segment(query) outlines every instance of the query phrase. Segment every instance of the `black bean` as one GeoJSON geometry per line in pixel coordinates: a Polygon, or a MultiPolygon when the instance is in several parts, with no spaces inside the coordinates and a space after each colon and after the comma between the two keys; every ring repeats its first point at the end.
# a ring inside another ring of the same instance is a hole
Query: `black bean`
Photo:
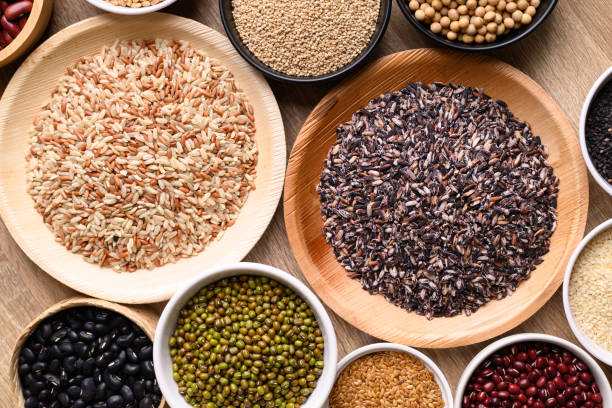
{"type": "Polygon", "coordinates": [[[115,359],[108,364],[107,369],[111,372],[117,372],[122,368],[125,363],[126,359],[126,352],[123,350],[121,350],[115,359]]]}
{"type": "Polygon", "coordinates": [[[138,374],[140,370],[140,364],[126,363],[124,367],[123,368],[123,372],[130,376],[134,376],[138,374]]]}
{"type": "Polygon", "coordinates": [[[83,380],[81,384],[82,392],[82,399],[87,402],[88,402],[94,399],[94,398],[97,394],[95,383],[93,378],[89,377],[84,379],[83,380]]]}
{"type": "Polygon", "coordinates": [[[46,361],[51,357],[50,354],[51,354],[48,348],[42,346],[38,352],[37,357],[38,360],[41,361],[46,361]]]}
{"type": "Polygon", "coordinates": [[[123,381],[121,377],[116,374],[110,373],[106,373],[104,376],[104,381],[111,390],[115,391],[119,391],[122,385],[123,381]]]}
{"type": "Polygon", "coordinates": [[[102,370],[101,370],[97,367],[95,367],[93,371],[93,376],[94,380],[98,383],[102,382],[102,370]]]}
{"type": "Polygon", "coordinates": [[[83,324],[83,330],[90,332],[93,332],[95,327],[95,323],[92,321],[88,321],[83,324]]]}
{"type": "Polygon", "coordinates": [[[110,347],[111,341],[111,337],[110,335],[106,335],[98,339],[98,348],[99,352],[104,352],[110,347]]]}
{"type": "Polygon", "coordinates": [[[49,339],[52,333],[52,329],[51,324],[47,323],[43,323],[39,328],[38,330],[43,338],[46,340],[47,339],[49,339]]]}
{"type": "Polygon", "coordinates": [[[30,397],[26,399],[25,404],[25,408],[38,408],[39,406],[39,400],[35,397],[30,397]]]}
{"type": "Polygon", "coordinates": [[[50,338],[50,341],[53,343],[57,343],[65,337],[68,331],[68,329],[66,328],[61,328],[53,333],[50,338]]]}
{"type": "Polygon", "coordinates": [[[86,359],[83,363],[81,370],[84,375],[91,375],[95,366],[95,360],[93,357],[89,357],[91,358],[86,359]]]}
{"type": "Polygon", "coordinates": [[[18,372],[19,376],[24,376],[30,372],[30,365],[26,363],[23,363],[18,366],[18,372]]]}
{"type": "Polygon", "coordinates": [[[79,357],[84,359],[88,357],[88,348],[86,344],[80,341],[74,343],[73,348],[74,351],[79,357]]]}
{"type": "Polygon", "coordinates": [[[144,361],[140,363],[141,371],[141,372],[145,379],[146,378],[155,378],[155,375],[152,361],[144,361]]]}
{"type": "Polygon", "coordinates": [[[109,325],[110,328],[117,328],[123,325],[127,322],[127,319],[125,317],[118,315],[114,317],[113,317],[109,325]]]}
{"type": "Polygon", "coordinates": [[[109,351],[114,355],[115,355],[120,351],[123,349],[116,344],[112,342],[109,348],[109,351]]]}
{"type": "Polygon", "coordinates": [[[98,401],[100,402],[97,402],[91,407],[96,408],[107,408],[107,406],[106,402],[98,401]]]}
{"type": "Polygon", "coordinates": [[[60,366],[60,360],[58,359],[54,359],[49,362],[49,364],[47,370],[52,373],[56,373],[59,372],[60,366]]]}
{"type": "Polygon", "coordinates": [[[84,360],[79,358],[76,360],[75,367],[76,371],[78,372],[82,372],[83,364],[84,364],[84,360]]]}
{"type": "Polygon", "coordinates": [[[77,331],[81,329],[82,327],[82,323],[80,320],[74,319],[69,319],[68,322],[68,326],[73,330],[77,331]]]}
{"type": "Polygon", "coordinates": [[[61,405],[59,401],[55,400],[57,401],[53,401],[49,407],[50,408],[60,408],[61,405]]]}
{"type": "Polygon", "coordinates": [[[69,377],[66,371],[62,366],[60,369],[60,377],[59,375],[60,381],[60,386],[62,387],[66,387],[68,383],[69,377]]]}
{"type": "Polygon", "coordinates": [[[94,317],[97,322],[106,323],[108,320],[109,316],[109,312],[108,312],[104,310],[97,309],[94,313],[94,317]]]}
{"type": "Polygon", "coordinates": [[[32,372],[35,373],[41,373],[47,368],[47,364],[44,362],[39,361],[39,362],[34,363],[31,367],[32,372]]]}
{"type": "Polygon", "coordinates": [[[66,357],[63,361],[63,366],[67,373],[70,374],[74,373],[76,370],[76,363],[77,357],[73,356],[68,356],[70,357],[66,357]]]}
{"type": "Polygon", "coordinates": [[[127,347],[125,351],[126,351],[126,356],[129,362],[136,363],[140,362],[139,361],[138,356],[131,347],[127,347]]]}
{"type": "Polygon", "coordinates": [[[105,352],[97,357],[96,360],[96,366],[100,368],[107,366],[107,365],[113,358],[114,357],[112,352],[108,351],[109,352],[105,352]]]}
{"type": "Polygon", "coordinates": [[[133,342],[133,346],[137,348],[140,348],[145,346],[151,344],[151,340],[147,337],[142,335],[135,338],[133,342]]]}
{"type": "Polygon", "coordinates": [[[98,323],[94,326],[93,331],[94,333],[99,336],[104,334],[108,332],[108,329],[106,325],[102,323],[98,323]]]}
{"type": "Polygon", "coordinates": [[[151,396],[154,406],[158,407],[161,401],[161,396],[160,398],[161,393],[160,393],[157,395],[155,394],[151,396]]]}
{"type": "Polygon", "coordinates": [[[57,399],[63,408],[64,407],[68,407],[70,404],[70,399],[68,395],[64,392],[57,394],[57,399]]]}
{"type": "Polygon", "coordinates": [[[91,332],[82,330],[78,332],[78,336],[84,341],[88,343],[89,343],[95,340],[95,335],[92,333],[91,332]]]}
{"type": "Polygon", "coordinates": [[[24,347],[21,351],[21,356],[23,356],[27,363],[32,364],[36,362],[36,357],[34,353],[31,349],[24,347]]]}
{"type": "Polygon", "coordinates": [[[147,392],[150,393],[154,390],[153,389],[154,384],[153,380],[146,380],[145,383],[145,387],[147,392]]]}
{"type": "Polygon", "coordinates": [[[123,385],[120,390],[120,392],[124,400],[128,403],[133,402],[134,400],[134,394],[131,388],[127,385],[123,385]]]}
{"type": "Polygon", "coordinates": [[[69,385],[76,385],[80,384],[83,379],[86,377],[82,376],[84,375],[78,374],[69,379],[68,381],[69,385]]]}
{"type": "Polygon", "coordinates": [[[107,400],[107,406],[110,408],[120,408],[124,405],[124,400],[122,396],[120,395],[111,395],[107,400]]]}
{"type": "Polygon", "coordinates": [[[145,396],[146,390],[145,381],[141,379],[141,380],[137,381],[132,385],[132,389],[134,393],[135,398],[137,399],[141,399],[145,396]]]}
{"type": "Polygon", "coordinates": [[[58,346],[62,354],[66,356],[68,355],[72,355],[74,352],[74,348],[72,343],[68,342],[62,342],[58,346]]]}
{"type": "Polygon", "coordinates": [[[74,385],[72,385],[66,389],[66,392],[70,398],[75,399],[81,397],[82,390],[81,387],[74,385]]]}
{"type": "Polygon", "coordinates": [[[57,346],[56,344],[49,347],[49,354],[50,358],[59,358],[63,356],[63,355],[58,345],[57,346]]]}
{"type": "Polygon", "coordinates": [[[87,403],[82,399],[76,399],[73,404],[73,408],[85,408],[87,407],[87,403]]]}
{"type": "Polygon", "coordinates": [[[152,359],[152,355],[153,349],[152,345],[148,345],[141,348],[138,355],[141,360],[150,360],[152,359]]]}
{"type": "Polygon", "coordinates": [[[60,385],[61,381],[61,380],[57,375],[46,373],[48,374],[44,374],[43,378],[50,384],[54,387],[58,387],[60,385]]]}
{"type": "Polygon", "coordinates": [[[159,387],[159,385],[156,379],[154,381],[153,389],[153,393],[159,395],[161,395],[161,391],[159,387]]]}
{"type": "Polygon", "coordinates": [[[138,407],[141,408],[153,408],[153,403],[150,397],[147,396],[140,400],[138,407]]]}
{"type": "Polygon", "coordinates": [[[97,400],[106,400],[108,391],[108,387],[106,383],[103,382],[99,384],[98,385],[96,389],[95,396],[96,401],[97,400]]]}
{"type": "Polygon", "coordinates": [[[78,335],[74,330],[70,329],[71,330],[68,330],[66,337],[69,341],[74,343],[75,342],[79,340],[79,336],[78,335]]]}
{"type": "Polygon", "coordinates": [[[47,389],[42,389],[38,394],[38,399],[41,401],[46,401],[49,399],[50,395],[50,391],[47,389]]]}

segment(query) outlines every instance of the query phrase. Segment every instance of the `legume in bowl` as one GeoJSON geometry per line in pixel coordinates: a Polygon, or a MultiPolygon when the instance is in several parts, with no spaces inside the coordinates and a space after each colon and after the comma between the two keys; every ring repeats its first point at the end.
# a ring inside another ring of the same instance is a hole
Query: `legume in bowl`
{"type": "Polygon", "coordinates": [[[337,348],[333,326],[322,304],[306,286],[287,273],[266,265],[250,263],[238,263],[207,270],[185,285],[172,297],[161,315],[156,332],[153,355],[157,377],[163,394],[173,408],[205,408],[251,406],[255,407],[318,408],[324,403],[332,387],[336,372],[337,348]]]}
{"type": "Polygon", "coordinates": [[[592,230],[577,247],[567,267],[563,285],[563,298],[565,313],[573,333],[587,350],[598,359],[611,367],[612,365],[612,218],[592,230]]]}
{"type": "Polygon", "coordinates": [[[173,4],[177,0],[85,0],[90,4],[98,8],[111,13],[125,15],[140,15],[158,11],[173,4]]]}
{"type": "Polygon", "coordinates": [[[518,407],[527,406],[535,408],[556,407],[587,408],[612,408],[612,390],[605,374],[594,359],[582,349],[566,340],[551,335],[534,333],[525,333],[506,337],[491,344],[478,353],[468,365],[459,381],[454,408],[505,407],[518,407]]]}
{"type": "Polygon", "coordinates": [[[238,52],[252,65],[271,78],[287,82],[302,83],[321,82],[341,77],[361,65],[372,52],[382,37],[387,27],[391,12],[391,0],[336,0],[303,2],[298,0],[219,0],[222,22],[230,40],[238,52]]]}

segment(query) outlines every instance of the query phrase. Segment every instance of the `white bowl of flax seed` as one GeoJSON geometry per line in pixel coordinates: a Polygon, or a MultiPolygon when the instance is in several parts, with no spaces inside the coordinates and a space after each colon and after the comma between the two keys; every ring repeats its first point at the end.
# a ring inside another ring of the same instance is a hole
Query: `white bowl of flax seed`
{"type": "Polygon", "coordinates": [[[105,11],[116,14],[127,15],[139,15],[154,12],[173,4],[177,0],[85,0],[90,4],[105,11]]]}
{"type": "Polygon", "coordinates": [[[383,408],[399,406],[405,408],[419,407],[446,408],[451,408],[453,404],[452,392],[444,375],[438,366],[424,354],[413,348],[393,343],[377,343],[362,347],[345,356],[338,364],[335,384],[323,408],[368,407],[374,406],[383,408]],[[392,398],[391,406],[385,402],[385,398],[392,398]],[[415,378],[419,383],[412,383],[415,378]],[[395,384],[394,379],[399,380],[395,384]],[[407,388],[399,385],[407,385],[407,388]]]}

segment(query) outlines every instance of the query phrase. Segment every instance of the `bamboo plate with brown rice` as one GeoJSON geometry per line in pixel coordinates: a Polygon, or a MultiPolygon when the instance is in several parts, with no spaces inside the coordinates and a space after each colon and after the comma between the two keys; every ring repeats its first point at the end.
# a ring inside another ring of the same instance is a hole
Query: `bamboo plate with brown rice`
{"type": "Polygon", "coordinates": [[[574,249],[581,240],[586,224],[588,204],[588,180],[575,133],[558,105],[542,88],[525,74],[505,63],[483,55],[467,55],[446,50],[415,49],[386,56],[374,62],[330,91],[313,110],[303,126],[292,150],[287,171],[284,199],[284,215],[290,243],[299,266],[315,292],[335,312],[358,329],[383,340],[416,347],[444,348],[468,345],[487,340],[503,333],[520,324],[532,315],[552,296],[562,283],[565,267],[574,249]],[[380,295],[372,295],[362,289],[359,281],[351,279],[342,265],[336,259],[332,246],[326,242],[322,229],[321,205],[317,189],[329,149],[336,142],[336,127],[350,120],[354,112],[368,105],[369,101],[385,93],[403,88],[410,82],[432,83],[437,81],[481,88],[493,98],[507,102],[509,108],[520,120],[528,122],[549,150],[548,162],[560,180],[557,209],[557,228],[551,239],[550,250],[528,279],[520,283],[515,293],[499,301],[493,299],[469,316],[439,317],[432,320],[389,303],[380,295]]]}
{"type": "Polygon", "coordinates": [[[217,32],[193,20],[161,13],[156,13],[140,17],[127,17],[112,15],[103,15],[84,20],[61,31],[42,44],[18,69],[5,91],[0,104],[0,147],[4,157],[0,165],[0,215],[12,236],[26,254],[42,269],[61,282],[78,291],[103,299],[124,303],[151,303],[168,299],[181,283],[211,266],[239,261],[248,253],[265,231],[276,209],[282,190],[286,161],[284,129],[276,100],[263,76],[248,65],[238,54],[227,39],[217,32]],[[220,238],[211,242],[198,255],[186,258],[151,269],[139,269],[133,272],[116,272],[112,269],[87,262],[78,254],[72,253],[60,244],[34,207],[34,202],[26,190],[27,180],[25,156],[29,146],[29,132],[35,117],[49,100],[52,91],[61,75],[81,57],[93,55],[119,40],[143,40],[158,39],[186,41],[194,48],[216,60],[231,71],[244,91],[254,111],[258,160],[252,165],[256,168],[255,190],[251,191],[234,224],[227,228],[220,238]]]}

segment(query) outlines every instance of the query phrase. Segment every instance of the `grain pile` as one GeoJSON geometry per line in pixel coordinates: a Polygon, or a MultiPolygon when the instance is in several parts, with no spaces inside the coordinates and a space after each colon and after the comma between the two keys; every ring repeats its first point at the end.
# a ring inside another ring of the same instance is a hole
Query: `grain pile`
{"type": "Polygon", "coordinates": [[[351,120],[338,128],[336,141],[329,152],[318,187],[325,238],[333,247],[335,256],[351,277],[360,281],[363,288],[373,294],[380,294],[399,307],[433,318],[473,313],[487,302],[510,295],[523,280],[527,279],[549,249],[551,235],[555,231],[558,182],[552,167],[546,162],[547,151],[529,125],[515,117],[504,102],[491,99],[481,90],[460,85],[411,83],[401,90],[385,94],[354,114],[351,120]]]}
{"type": "Polygon", "coordinates": [[[152,40],[148,41],[124,41],[103,49],[99,54],[79,59],[61,78],[49,102],[35,119],[27,159],[29,192],[45,222],[55,234],[56,240],[73,252],[81,254],[87,261],[125,271],[155,267],[200,253],[207,244],[234,223],[254,184],[257,159],[253,110],[230,71],[185,43],[152,40]]]}
{"type": "Polygon", "coordinates": [[[305,77],[314,77],[336,71],[349,63],[365,49],[375,31],[380,9],[380,0],[233,0],[233,14],[236,27],[244,43],[260,61],[278,71],[292,76],[305,77]]]}
{"type": "Polygon", "coordinates": [[[329,408],[444,408],[445,404],[438,384],[432,374],[421,361],[410,355],[399,352],[382,352],[367,355],[355,361],[342,371],[331,392],[329,399],[329,408]]]}
{"type": "Polygon", "coordinates": [[[570,280],[569,291],[569,301],[572,314],[579,326],[590,339],[606,350],[612,352],[612,227],[598,234],[584,247],[573,268],[570,280]]]}

